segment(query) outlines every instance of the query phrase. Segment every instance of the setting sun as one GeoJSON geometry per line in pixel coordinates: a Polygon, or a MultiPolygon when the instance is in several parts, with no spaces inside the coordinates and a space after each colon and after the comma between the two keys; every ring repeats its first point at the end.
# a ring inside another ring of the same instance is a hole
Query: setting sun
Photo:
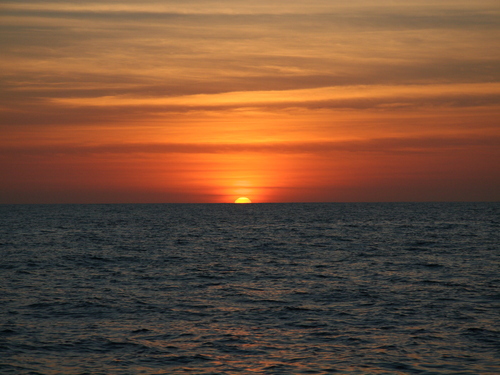
{"type": "Polygon", "coordinates": [[[234,203],[243,204],[248,203],[252,203],[250,199],[246,197],[241,197],[237,199],[236,199],[234,203]]]}

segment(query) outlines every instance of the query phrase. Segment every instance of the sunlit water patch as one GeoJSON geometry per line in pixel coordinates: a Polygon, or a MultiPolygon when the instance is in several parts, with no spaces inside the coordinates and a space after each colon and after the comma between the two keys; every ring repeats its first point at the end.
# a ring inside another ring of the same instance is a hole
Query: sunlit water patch
{"type": "Polygon", "coordinates": [[[368,374],[500,374],[500,282],[499,263],[500,203],[427,204],[262,204],[240,205],[1,205],[0,250],[0,372],[7,374],[224,374],[251,373],[274,374],[318,373],[368,374]]]}

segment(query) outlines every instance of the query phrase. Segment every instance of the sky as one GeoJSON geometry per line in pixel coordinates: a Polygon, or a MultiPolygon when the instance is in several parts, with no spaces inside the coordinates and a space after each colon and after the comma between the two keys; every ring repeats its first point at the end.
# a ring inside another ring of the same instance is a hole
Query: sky
{"type": "Polygon", "coordinates": [[[0,203],[230,203],[242,195],[258,203],[279,202],[500,201],[500,3],[496,0],[378,0],[254,0],[200,0],[0,1],[0,203]]]}

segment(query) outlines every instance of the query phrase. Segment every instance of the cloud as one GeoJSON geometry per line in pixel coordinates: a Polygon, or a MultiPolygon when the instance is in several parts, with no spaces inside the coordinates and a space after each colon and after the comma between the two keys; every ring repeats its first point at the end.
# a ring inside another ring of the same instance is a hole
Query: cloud
{"type": "Polygon", "coordinates": [[[166,97],[250,91],[277,91],[334,86],[419,84],[432,82],[447,83],[496,82],[500,80],[500,56],[495,51],[499,29],[498,16],[489,0],[471,3],[446,1],[437,6],[425,1],[396,6],[391,2],[380,2],[380,6],[367,7],[371,2],[314,1],[306,6],[302,1],[272,2],[260,1],[250,6],[234,1],[212,2],[190,1],[147,2],[139,4],[133,1],[105,2],[31,2],[2,2],[3,37],[0,44],[3,54],[1,63],[3,96],[18,109],[31,100],[47,98],[95,98],[96,102],[113,96],[127,100],[134,96],[159,101],[166,97]]]}
{"type": "Polygon", "coordinates": [[[281,154],[326,154],[334,152],[377,153],[383,154],[416,153],[426,153],[435,151],[481,147],[482,148],[500,148],[500,136],[489,136],[449,137],[442,136],[414,137],[390,137],[359,140],[349,140],[322,142],[290,142],[234,143],[131,143],[90,145],[75,143],[38,146],[8,146],[1,149],[0,154],[5,156],[22,155],[42,156],[67,155],[114,154],[223,154],[248,153],[281,154]]]}
{"type": "MultiPolygon", "coordinates": [[[[486,110],[494,114],[500,102],[500,84],[492,83],[436,85],[399,85],[395,86],[373,85],[324,87],[308,89],[290,90],[219,92],[207,85],[205,94],[171,96],[151,95],[125,95],[98,97],[86,97],[85,92],[73,92],[74,97],[53,99],[36,97],[34,90],[31,98],[23,92],[14,91],[4,95],[0,107],[0,126],[6,131],[9,127],[14,131],[20,126],[29,126],[39,128],[50,126],[82,126],[116,128],[133,124],[137,126],[147,125],[173,129],[188,126],[186,120],[197,128],[207,121],[220,131],[222,124],[211,123],[216,118],[226,122],[229,118],[236,125],[246,113],[255,117],[258,113],[262,119],[280,117],[279,122],[288,121],[290,113],[298,114],[297,120],[314,128],[314,121],[342,122],[338,116],[339,111],[351,111],[353,117],[359,117],[362,111],[375,111],[389,116],[404,112],[409,115],[414,111],[432,111],[437,127],[442,113],[447,113],[448,122],[457,117],[454,121],[460,123],[459,113],[450,111],[478,108],[477,118],[481,117],[483,122],[473,126],[478,130],[487,124],[494,124],[493,117],[484,123],[486,110]],[[307,121],[307,113],[316,119],[307,121]],[[316,114],[318,110],[332,112],[316,114]]],[[[394,124],[400,120],[387,118],[388,123],[394,124]]],[[[420,118],[422,113],[415,112],[414,119],[420,118]]],[[[407,123],[399,126],[406,129],[411,125],[407,123]]],[[[150,90],[160,92],[162,88],[155,87],[150,90]]],[[[185,92],[190,92],[190,88],[185,88],[185,92]]],[[[259,128],[257,121],[254,127],[259,128]]]]}
{"type": "MultiPolygon", "coordinates": [[[[334,86],[419,84],[432,82],[449,83],[459,82],[464,83],[480,82],[485,83],[500,81],[500,61],[450,60],[442,60],[429,63],[388,65],[372,64],[361,65],[358,73],[344,74],[336,73],[325,74],[306,74],[302,72],[279,72],[277,68],[273,75],[269,71],[256,72],[251,76],[226,75],[217,79],[206,78],[202,80],[185,78],[181,79],[174,77],[166,81],[138,74],[97,73],[61,72],[56,75],[48,75],[32,81],[25,78],[20,74],[11,76],[3,81],[3,88],[11,96],[15,93],[34,98],[87,98],[117,95],[130,95],[154,97],[176,96],[202,94],[215,94],[238,91],[262,91],[271,90],[276,91],[296,89],[330,87],[334,86]]],[[[281,64],[284,57],[275,61],[276,67],[281,64]]],[[[299,63],[307,64],[307,60],[299,63]]]]}
{"type": "Polygon", "coordinates": [[[427,102],[436,103],[466,98],[462,102],[467,103],[473,97],[497,99],[500,94],[500,83],[472,83],[470,84],[440,84],[418,85],[385,85],[324,87],[309,89],[258,91],[247,91],[227,92],[212,94],[201,94],[171,97],[154,97],[110,96],[95,98],[57,98],[50,100],[54,105],[80,107],[111,107],[118,106],[161,107],[165,109],[172,108],[176,110],[187,108],[207,110],[212,107],[216,109],[227,108],[258,107],[309,107],[309,103],[313,103],[313,107],[317,107],[316,103],[324,103],[328,106],[340,108],[352,108],[354,103],[364,103],[372,101],[377,106],[384,103],[391,104],[395,103],[427,102]]]}

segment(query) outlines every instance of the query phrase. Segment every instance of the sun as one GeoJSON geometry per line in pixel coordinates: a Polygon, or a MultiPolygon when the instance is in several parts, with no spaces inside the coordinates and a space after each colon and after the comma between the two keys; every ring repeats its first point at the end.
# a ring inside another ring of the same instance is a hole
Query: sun
{"type": "Polygon", "coordinates": [[[250,199],[246,197],[238,197],[240,198],[236,199],[234,203],[243,204],[248,203],[252,203],[250,199]]]}

